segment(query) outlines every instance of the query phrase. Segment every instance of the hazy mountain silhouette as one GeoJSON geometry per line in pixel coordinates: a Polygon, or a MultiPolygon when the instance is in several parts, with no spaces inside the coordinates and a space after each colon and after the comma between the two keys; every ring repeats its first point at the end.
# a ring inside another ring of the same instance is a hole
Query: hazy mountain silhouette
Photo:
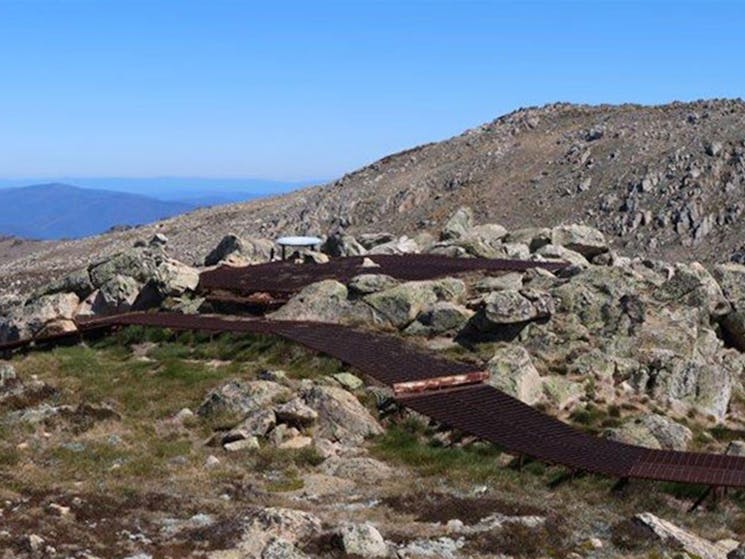
{"type": "Polygon", "coordinates": [[[7,234],[26,238],[45,239],[78,238],[104,232],[114,226],[143,224],[176,215],[194,209],[198,204],[157,200],[147,196],[104,190],[85,189],[65,184],[53,183],[16,188],[0,189],[0,235],[7,234]]]}

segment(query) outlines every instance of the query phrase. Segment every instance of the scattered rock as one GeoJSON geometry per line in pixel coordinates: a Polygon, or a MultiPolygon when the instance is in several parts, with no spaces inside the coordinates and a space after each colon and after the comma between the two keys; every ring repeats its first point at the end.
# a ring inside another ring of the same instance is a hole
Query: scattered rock
{"type": "Polygon", "coordinates": [[[321,247],[321,251],[331,257],[337,257],[358,256],[365,255],[367,251],[364,246],[357,241],[354,236],[341,232],[337,232],[328,237],[321,247]]]}
{"type": "Polygon", "coordinates": [[[367,558],[380,557],[386,557],[388,554],[388,548],[383,538],[379,532],[372,524],[368,523],[361,524],[345,523],[340,530],[343,548],[346,554],[367,558]]]}
{"type": "Polygon", "coordinates": [[[205,468],[210,469],[212,469],[220,465],[220,463],[221,463],[219,459],[213,455],[210,455],[206,458],[205,463],[205,468]]]}
{"type": "Polygon", "coordinates": [[[399,282],[395,279],[389,276],[382,274],[361,274],[353,278],[348,285],[350,293],[360,296],[367,295],[395,287],[399,282]]]}
{"type": "Polygon", "coordinates": [[[394,240],[381,244],[375,246],[368,251],[368,254],[412,254],[419,253],[421,250],[416,240],[410,238],[405,235],[394,240]]]}
{"type": "Polygon", "coordinates": [[[390,466],[380,461],[373,458],[362,456],[334,456],[329,457],[321,466],[321,471],[329,475],[341,478],[353,480],[359,483],[369,483],[374,484],[392,478],[396,475],[396,470],[390,466]]]}
{"type": "Polygon", "coordinates": [[[737,456],[745,456],[745,441],[740,440],[736,440],[730,442],[727,447],[725,454],[737,456]]]}
{"type": "Polygon", "coordinates": [[[288,438],[277,445],[279,449],[293,449],[295,450],[309,447],[313,444],[313,439],[308,436],[296,435],[288,438]]]}
{"type": "Polygon", "coordinates": [[[543,388],[543,383],[539,374],[533,365],[529,353],[524,347],[517,345],[502,345],[497,350],[494,355],[487,364],[490,375],[488,383],[529,404],[533,404],[541,399],[543,388]]]}
{"type": "Polygon", "coordinates": [[[142,287],[140,283],[132,277],[116,274],[103,284],[98,291],[98,294],[93,304],[93,312],[96,314],[109,314],[127,312],[132,308],[142,287]]]}
{"type": "Polygon", "coordinates": [[[302,399],[297,397],[274,409],[278,421],[287,424],[300,427],[306,427],[314,423],[318,417],[318,413],[313,409],[304,403],[302,399]]]}
{"type": "Polygon", "coordinates": [[[260,447],[258,439],[255,436],[242,439],[235,440],[227,443],[223,445],[224,449],[228,451],[233,452],[247,450],[255,450],[260,447]]]}
{"type": "Polygon", "coordinates": [[[644,416],[625,422],[621,427],[608,430],[605,435],[610,439],[625,443],[658,449],[675,450],[686,450],[693,437],[691,430],[687,427],[659,414],[645,414],[644,416]]]}
{"type": "Polygon", "coordinates": [[[300,393],[306,404],[317,412],[319,417],[314,435],[352,446],[360,444],[367,437],[380,434],[384,431],[377,421],[357,399],[354,395],[344,389],[331,386],[313,386],[300,393]]]}
{"type": "Polygon", "coordinates": [[[474,314],[474,312],[464,306],[444,301],[438,301],[417,315],[416,320],[405,329],[405,333],[415,335],[439,335],[451,332],[455,332],[462,329],[474,314]]]}
{"type": "Polygon", "coordinates": [[[9,384],[17,378],[16,372],[13,366],[8,363],[0,363],[0,390],[7,385],[5,384],[9,384]]]}
{"type": "Polygon", "coordinates": [[[341,372],[333,375],[334,380],[336,380],[341,386],[347,390],[352,391],[358,390],[364,386],[364,382],[356,376],[348,372],[341,372]]]}
{"type": "Polygon", "coordinates": [[[679,546],[688,554],[703,559],[724,559],[738,544],[732,545],[713,543],[681,528],[648,512],[634,516],[634,522],[650,530],[651,534],[662,542],[679,546]]]}
{"type": "Polygon", "coordinates": [[[381,316],[393,325],[399,328],[404,328],[414,320],[423,310],[439,301],[449,301],[454,302],[462,300],[466,292],[465,284],[460,280],[449,278],[445,278],[441,280],[407,282],[385,290],[365,296],[363,300],[381,316]]]}
{"type": "Polygon", "coordinates": [[[473,211],[467,207],[461,207],[455,212],[445,225],[442,231],[441,240],[459,239],[459,238],[473,228],[473,211]]]}
{"type": "Polygon", "coordinates": [[[207,256],[204,261],[205,266],[211,266],[219,264],[226,264],[240,266],[269,260],[270,255],[274,247],[274,243],[266,239],[244,239],[234,234],[230,234],[225,236],[215,248],[207,256]]]}
{"type": "Polygon", "coordinates": [[[235,380],[226,383],[210,392],[198,409],[196,413],[201,416],[240,415],[244,416],[253,411],[258,411],[280,397],[285,396],[289,393],[288,389],[276,383],[269,381],[251,381],[247,382],[235,380]]]}
{"type": "Polygon", "coordinates": [[[587,226],[574,224],[557,227],[552,230],[551,238],[554,245],[560,245],[578,253],[586,258],[590,259],[599,254],[609,251],[609,246],[603,233],[594,228],[587,226]]]}
{"type": "Polygon", "coordinates": [[[295,295],[283,306],[277,311],[269,315],[272,319],[281,320],[308,320],[326,322],[340,322],[349,311],[351,305],[347,300],[348,295],[347,286],[335,280],[326,280],[306,286],[295,295]]]}
{"type": "Polygon", "coordinates": [[[239,440],[266,436],[276,425],[277,419],[273,410],[269,409],[256,409],[251,412],[236,426],[223,436],[221,442],[224,444],[239,440]]]}
{"type": "Polygon", "coordinates": [[[667,303],[674,302],[693,307],[700,307],[707,311],[713,317],[722,317],[730,312],[731,306],[725,298],[719,285],[712,275],[699,263],[695,262],[690,264],[676,264],[674,276],[660,286],[655,295],[660,300],[667,303]]]}
{"type": "Polygon", "coordinates": [[[565,409],[577,403],[585,394],[585,387],[581,384],[560,376],[549,376],[542,379],[543,386],[543,390],[548,400],[558,409],[565,409]]]}
{"type": "Polygon", "coordinates": [[[493,292],[485,297],[483,306],[474,317],[473,322],[479,330],[489,331],[506,324],[516,324],[549,317],[554,313],[554,303],[550,294],[541,291],[524,289],[520,290],[505,290],[493,292]]]}

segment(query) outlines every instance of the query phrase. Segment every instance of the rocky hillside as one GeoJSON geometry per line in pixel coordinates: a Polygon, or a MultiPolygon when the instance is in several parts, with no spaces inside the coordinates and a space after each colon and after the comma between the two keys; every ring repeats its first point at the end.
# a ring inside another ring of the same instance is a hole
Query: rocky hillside
{"type": "Polygon", "coordinates": [[[738,100],[717,100],[649,107],[634,105],[610,106],[580,106],[563,104],[520,110],[443,142],[426,145],[384,158],[329,185],[303,190],[283,197],[204,210],[149,226],[134,232],[122,232],[69,243],[0,243],[2,288],[28,281],[31,276],[69,270],[131,245],[133,240],[160,231],[170,236],[175,257],[190,263],[199,262],[227,229],[245,236],[271,237],[283,233],[323,233],[340,224],[355,233],[386,230],[396,234],[436,230],[457,206],[471,205],[480,220],[497,222],[509,228],[583,222],[603,230],[617,249],[666,259],[711,261],[729,258],[745,247],[745,230],[739,226],[744,207],[745,181],[745,103],[738,100]]]}
{"type": "MultiPolygon", "coordinates": [[[[260,336],[214,336],[130,328],[84,345],[32,351],[0,363],[0,546],[8,557],[120,557],[134,559],[169,557],[296,559],[351,557],[403,559],[525,557],[694,557],[738,559],[745,556],[745,511],[737,494],[705,502],[695,515],[686,513],[703,488],[633,480],[624,489],[612,489],[616,480],[591,475],[569,480],[563,467],[520,462],[498,448],[406,410],[392,399],[392,394],[334,359],[312,354],[291,343],[260,336]]],[[[647,447],[745,455],[745,265],[729,262],[710,267],[618,255],[601,231],[579,224],[509,230],[495,223],[476,224],[471,209],[460,208],[436,235],[330,234],[321,251],[297,259],[320,265],[338,255],[420,252],[466,257],[482,255],[571,262],[557,274],[539,268],[497,275],[476,272],[424,281],[400,281],[376,272],[374,264],[347,281],[326,280],[306,286],[269,317],[346,323],[399,336],[423,349],[468,362],[489,373],[489,383],[589,433],[647,447]]],[[[43,286],[21,303],[8,305],[0,322],[0,340],[69,331],[78,316],[160,308],[190,313],[214,311],[198,291],[199,270],[173,258],[168,238],[159,235],[43,286]]],[[[271,242],[228,235],[207,255],[206,262],[240,264],[267,259],[271,242]]]]}

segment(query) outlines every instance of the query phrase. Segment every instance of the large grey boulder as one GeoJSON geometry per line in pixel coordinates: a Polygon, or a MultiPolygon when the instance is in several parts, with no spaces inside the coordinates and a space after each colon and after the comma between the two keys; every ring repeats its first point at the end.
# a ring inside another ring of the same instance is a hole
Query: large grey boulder
{"type": "Polygon", "coordinates": [[[335,280],[324,280],[305,287],[296,294],[284,305],[280,309],[269,315],[270,318],[280,320],[305,320],[327,322],[340,322],[342,317],[349,307],[347,286],[335,280]]]}
{"type": "Polygon", "coordinates": [[[403,236],[384,243],[376,245],[368,250],[368,254],[408,254],[419,253],[421,250],[419,245],[416,240],[405,236],[403,236]]]}
{"type": "Polygon", "coordinates": [[[164,249],[160,246],[154,247],[144,246],[146,247],[135,247],[114,255],[100,262],[91,265],[88,270],[93,287],[98,289],[117,275],[131,277],[143,285],[156,276],[156,269],[159,263],[168,258],[164,249]]]}
{"type": "Polygon", "coordinates": [[[474,285],[474,289],[480,293],[489,293],[493,291],[512,290],[517,291],[523,287],[523,274],[518,272],[511,272],[498,276],[487,276],[477,281],[474,285]]]}
{"type": "Polygon", "coordinates": [[[378,422],[353,394],[339,387],[314,385],[302,391],[301,396],[306,404],[318,413],[318,417],[314,436],[339,442],[345,445],[360,445],[364,439],[370,436],[382,434],[383,430],[378,422]]]}
{"type": "Polygon", "coordinates": [[[161,261],[155,270],[155,274],[150,283],[158,292],[162,297],[173,297],[183,295],[184,293],[196,290],[199,283],[199,270],[171,258],[161,261]]]}
{"type": "Polygon", "coordinates": [[[299,427],[306,427],[314,423],[318,417],[318,413],[314,409],[309,407],[301,398],[297,397],[275,408],[274,411],[279,422],[299,427]]]}
{"type": "Polygon", "coordinates": [[[624,268],[593,266],[555,286],[550,291],[556,303],[556,312],[576,315],[585,327],[592,331],[607,337],[615,335],[627,335],[635,326],[644,321],[647,306],[639,294],[647,289],[647,282],[638,274],[631,270],[624,268]]]}
{"type": "Polygon", "coordinates": [[[25,305],[14,307],[0,325],[0,341],[10,341],[38,336],[61,333],[75,330],[75,325],[73,321],[79,302],[78,296],[73,293],[56,293],[29,300],[25,305]]]}
{"type": "MultiPolygon", "coordinates": [[[[721,421],[726,415],[734,387],[743,373],[743,357],[735,351],[722,348],[722,343],[711,329],[695,329],[695,323],[686,325],[682,320],[686,313],[670,313],[670,319],[664,321],[658,320],[645,322],[639,336],[629,340],[633,347],[630,351],[639,361],[641,366],[630,378],[630,384],[640,392],[646,393],[660,403],[677,406],[682,413],[688,408],[693,407],[721,421]],[[655,346],[647,349],[647,344],[655,346]]],[[[688,309],[689,313],[695,314],[694,309],[688,309]]]]}
{"type": "Polygon", "coordinates": [[[143,285],[132,277],[116,274],[103,284],[98,291],[93,304],[93,313],[100,314],[120,313],[129,311],[133,306],[143,285]]]}
{"type": "Polygon", "coordinates": [[[354,236],[341,232],[335,232],[328,237],[321,247],[321,251],[329,256],[334,257],[360,256],[367,254],[367,249],[358,242],[354,236]]]}
{"type": "Polygon", "coordinates": [[[602,232],[594,228],[588,226],[572,224],[560,226],[553,229],[551,234],[552,244],[563,246],[580,254],[586,258],[591,259],[598,255],[609,251],[609,246],[602,232]]]}
{"type": "Polygon", "coordinates": [[[688,556],[703,559],[726,559],[728,553],[736,549],[738,545],[736,541],[722,542],[712,542],[679,527],[670,522],[656,516],[648,512],[634,515],[633,522],[642,527],[646,528],[654,539],[674,549],[682,549],[688,556]]]}
{"type": "Polygon", "coordinates": [[[562,376],[552,375],[554,376],[547,376],[542,378],[543,391],[548,401],[557,409],[566,409],[578,404],[580,400],[585,394],[585,385],[562,376]]]}
{"type": "Polygon", "coordinates": [[[511,395],[528,404],[533,404],[539,401],[543,393],[543,381],[533,364],[529,353],[524,347],[514,344],[506,344],[499,347],[487,364],[487,370],[491,373],[487,383],[511,395]]]}
{"type": "Polygon", "coordinates": [[[474,312],[464,306],[444,301],[438,301],[420,313],[412,323],[405,329],[405,333],[412,335],[438,335],[457,331],[462,329],[474,314],[474,312]]]}
{"type": "Polygon", "coordinates": [[[369,273],[367,274],[361,274],[352,278],[348,285],[349,293],[360,296],[366,295],[382,291],[396,286],[400,282],[390,276],[383,274],[377,274],[369,273]]]}
{"type": "Polygon", "coordinates": [[[480,331],[488,331],[496,329],[503,325],[518,324],[538,319],[550,317],[554,311],[554,303],[550,294],[546,292],[532,289],[506,289],[488,294],[484,299],[482,308],[478,311],[472,322],[480,331]]]}
{"type": "Polygon", "coordinates": [[[30,299],[36,299],[45,295],[61,293],[75,293],[81,300],[86,298],[94,289],[87,269],[81,269],[71,273],[58,280],[52,281],[39,289],[31,295],[30,299]]]}
{"type": "MultiPolygon", "coordinates": [[[[483,258],[498,258],[506,256],[509,248],[519,251],[518,247],[505,247],[502,241],[507,234],[507,230],[503,226],[496,224],[483,224],[485,225],[474,226],[462,233],[452,243],[462,248],[470,255],[483,258]]],[[[530,252],[525,246],[524,253],[525,257],[530,252]]]]}
{"type": "Polygon", "coordinates": [[[325,280],[307,286],[297,293],[284,305],[276,311],[268,315],[269,318],[280,320],[305,320],[356,325],[388,325],[386,319],[378,314],[375,309],[359,299],[349,300],[348,295],[348,290],[345,285],[335,280],[325,280]]]}
{"type": "MultiPolygon", "coordinates": [[[[260,409],[252,403],[239,404],[234,407],[231,405],[222,407],[222,410],[231,410],[236,409],[241,410],[249,408],[255,408],[242,421],[222,437],[222,444],[228,443],[239,440],[247,440],[253,437],[264,437],[274,428],[277,423],[277,419],[273,410],[269,409],[260,409]]],[[[224,413],[219,406],[211,404],[212,408],[207,413],[204,409],[201,415],[207,415],[224,413]]],[[[220,397],[225,396],[221,394],[220,397]]]]}
{"type": "Polygon", "coordinates": [[[730,312],[731,307],[724,295],[720,286],[711,274],[698,261],[690,264],[676,264],[674,276],[660,286],[655,295],[658,300],[667,303],[676,303],[699,308],[706,313],[715,318],[724,316],[730,312]]]}
{"type": "Polygon", "coordinates": [[[474,221],[473,211],[467,207],[461,207],[452,215],[443,228],[441,235],[441,240],[457,239],[466,234],[469,230],[473,228],[473,219],[474,221]]]}
{"type": "Polygon", "coordinates": [[[569,263],[573,265],[585,268],[590,265],[589,261],[580,253],[560,245],[550,244],[545,244],[535,251],[535,254],[547,260],[555,260],[569,263]]]}
{"type": "Polygon", "coordinates": [[[657,414],[647,414],[625,422],[621,427],[610,429],[606,432],[606,436],[612,440],[655,449],[678,450],[686,450],[694,435],[689,428],[672,420],[665,416],[657,414]]]}
{"type": "Polygon", "coordinates": [[[275,382],[259,380],[255,381],[246,381],[234,380],[221,385],[210,392],[197,410],[198,415],[206,417],[219,417],[223,415],[230,416],[236,415],[243,416],[255,411],[260,410],[280,398],[285,397],[289,394],[289,389],[275,382]]]}
{"type": "Polygon", "coordinates": [[[505,242],[514,243],[521,243],[527,245],[532,253],[544,246],[552,243],[552,231],[548,228],[524,228],[511,231],[505,238],[505,242]]]}
{"type": "Polygon", "coordinates": [[[219,243],[205,258],[204,262],[205,266],[211,266],[219,264],[225,264],[237,266],[241,266],[254,263],[268,261],[275,244],[268,239],[254,238],[243,238],[234,234],[230,234],[223,237],[219,243]]]}
{"type": "Polygon", "coordinates": [[[745,265],[734,263],[727,263],[715,266],[712,273],[713,277],[718,283],[724,296],[735,310],[745,311],[745,265]]]}
{"type": "Polygon", "coordinates": [[[415,320],[419,314],[439,301],[462,301],[466,293],[466,285],[460,280],[449,278],[439,280],[407,282],[385,290],[365,296],[362,300],[391,324],[398,328],[403,328],[415,320]]]}

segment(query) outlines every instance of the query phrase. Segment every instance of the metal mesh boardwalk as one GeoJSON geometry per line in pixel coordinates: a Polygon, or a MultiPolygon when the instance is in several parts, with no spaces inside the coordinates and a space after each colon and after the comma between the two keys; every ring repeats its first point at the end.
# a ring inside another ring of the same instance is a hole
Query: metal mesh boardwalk
{"type": "Polygon", "coordinates": [[[541,268],[554,271],[567,266],[565,262],[549,262],[470,258],[456,258],[440,255],[418,254],[401,255],[370,255],[366,258],[378,265],[374,267],[363,267],[364,257],[336,258],[325,264],[297,264],[287,261],[272,262],[242,267],[224,266],[201,274],[199,288],[203,291],[227,291],[243,295],[264,292],[280,295],[293,293],[312,283],[328,279],[335,279],[342,282],[347,282],[357,275],[367,273],[384,274],[405,281],[423,280],[478,271],[495,272],[524,271],[531,268],[541,268]]]}
{"type": "MultiPolygon", "coordinates": [[[[494,443],[508,450],[551,463],[564,465],[575,470],[598,473],[623,478],[637,478],[723,486],[745,487],[745,457],[699,453],[653,450],[615,442],[584,433],[486,384],[469,386],[399,397],[401,403],[444,424],[494,443]]],[[[153,314],[134,313],[84,321],[80,325],[82,333],[120,326],[137,325],[196,330],[277,335],[339,359],[381,382],[389,384],[474,372],[474,366],[443,359],[420,350],[392,336],[362,331],[334,324],[247,319],[165,313],[153,314]]]]}

